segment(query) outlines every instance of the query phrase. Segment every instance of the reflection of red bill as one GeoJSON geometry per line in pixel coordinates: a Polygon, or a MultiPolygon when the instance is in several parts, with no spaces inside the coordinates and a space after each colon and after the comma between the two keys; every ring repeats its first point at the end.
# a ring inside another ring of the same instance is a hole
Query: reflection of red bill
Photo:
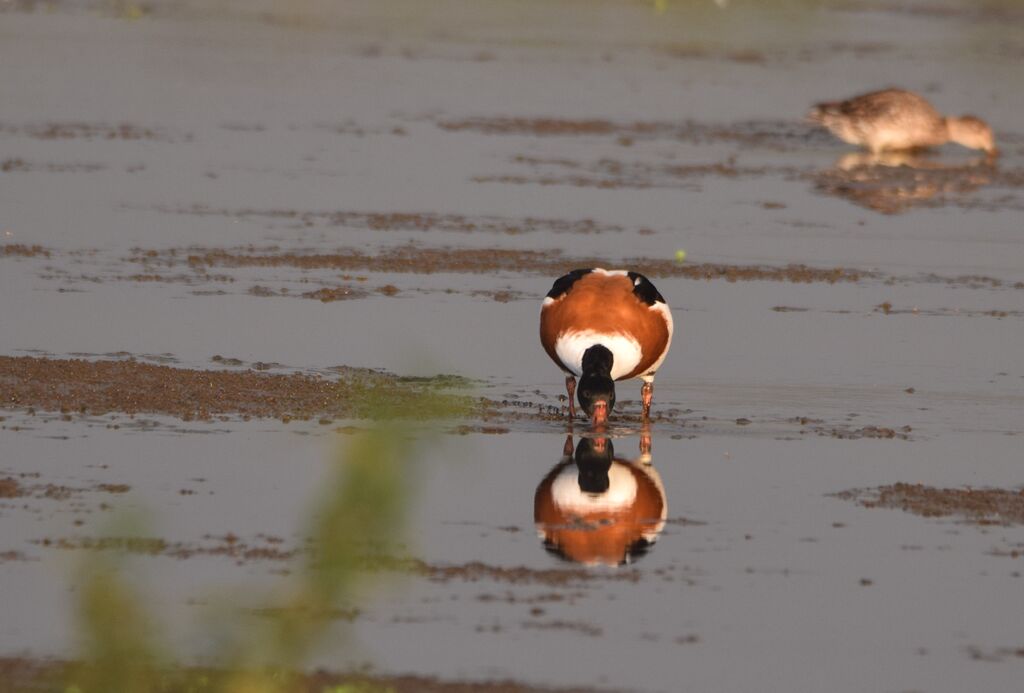
{"type": "Polygon", "coordinates": [[[607,402],[599,401],[593,405],[592,422],[595,425],[602,425],[608,422],[608,409],[607,402]]]}

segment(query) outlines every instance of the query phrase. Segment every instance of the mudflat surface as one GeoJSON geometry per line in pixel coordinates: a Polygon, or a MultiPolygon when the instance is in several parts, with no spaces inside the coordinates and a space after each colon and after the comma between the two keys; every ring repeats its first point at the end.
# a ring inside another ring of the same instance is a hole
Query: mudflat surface
{"type": "Polygon", "coordinates": [[[335,673],[373,668],[377,684],[451,690],[489,680],[492,690],[1012,691],[1024,673],[1019,598],[1024,561],[1021,449],[1024,432],[1024,236],[1024,107],[1019,5],[842,3],[774,8],[669,2],[667,11],[619,0],[364,2],[332,3],[9,3],[0,7],[0,594],[9,595],[0,624],[0,675],[10,682],[78,656],[73,615],[75,565],[84,554],[122,551],[181,660],[202,662],[213,646],[198,624],[230,593],[255,610],[307,554],[306,517],[334,457],[386,407],[399,434],[414,439],[409,540],[403,551],[366,561],[380,589],[338,610],[337,627],[309,667],[335,673]],[[641,497],[646,509],[634,518],[581,509],[577,485],[594,471],[574,456],[587,427],[565,428],[563,377],[536,342],[538,304],[558,274],[596,263],[645,271],[672,306],[677,335],[657,378],[651,426],[639,422],[639,382],[621,382],[609,439],[607,503],[641,497]],[[976,113],[992,122],[1003,155],[993,162],[951,145],[927,154],[866,156],[801,122],[808,105],[894,83],[923,92],[945,113],[976,113]],[[133,534],[110,529],[126,510],[147,517],[133,534]],[[567,516],[552,498],[578,503],[567,516]]]}

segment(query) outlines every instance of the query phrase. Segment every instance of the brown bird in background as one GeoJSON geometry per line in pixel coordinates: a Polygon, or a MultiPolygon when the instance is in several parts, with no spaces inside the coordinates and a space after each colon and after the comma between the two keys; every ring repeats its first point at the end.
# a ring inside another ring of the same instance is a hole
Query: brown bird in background
{"type": "Polygon", "coordinates": [[[904,150],[940,146],[948,142],[953,142],[969,148],[985,150],[990,156],[997,153],[991,127],[981,119],[971,115],[956,117],[944,117],[922,96],[906,90],[891,88],[859,95],[846,100],[815,104],[807,116],[810,121],[821,125],[847,143],[864,146],[876,153],[889,150],[904,150]]]}

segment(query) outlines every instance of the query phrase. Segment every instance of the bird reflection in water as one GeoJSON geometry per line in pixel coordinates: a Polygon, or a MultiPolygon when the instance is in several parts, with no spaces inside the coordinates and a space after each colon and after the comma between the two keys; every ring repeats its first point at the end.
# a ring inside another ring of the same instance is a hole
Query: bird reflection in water
{"type": "Polygon", "coordinates": [[[650,435],[645,431],[640,437],[640,456],[633,461],[616,456],[613,441],[604,436],[582,438],[574,451],[572,434],[567,435],[561,460],[542,480],[534,495],[534,516],[538,531],[546,549],[566,560],[591,565],[619,565],[631,562],[648,551],[664,527],[667,514],[666,496],[660,476],[652,464],[650,435]]]}
{"type": "Polygon", "coordinates": [[[815,189],[823,194],[844,198],[857,205],[886,214],[898,214],[919,206],[955,201],[991,183],[996,172],[995,159],[989,156],[973,157],[967,160],[949,161],[920,152],[901,151],[880,153],[858,152],[847,153],[838,159],[833,167],[815,174],[815,189]]]}

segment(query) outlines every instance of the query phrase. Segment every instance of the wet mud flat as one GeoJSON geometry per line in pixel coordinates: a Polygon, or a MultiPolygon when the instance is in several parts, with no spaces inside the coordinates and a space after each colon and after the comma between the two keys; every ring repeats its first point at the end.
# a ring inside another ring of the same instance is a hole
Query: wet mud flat
{"type": "MultiPolygon", "coordinates": [[[[313,246],[288,249],[273,245],[214,248],[196,246],[163,250],[135,248],[129,257],[110,257],[97,249],[82,249],[63,253],[40,246],[2,245],[5,258],[42,259],[36,266],[37,276],[58,286],[60,292],[85,290],[87,286],[111,282],[191,285],[193,295],[213,295],[242,292],[259,297],[294,297],[330,302],[361,299],[376,295],[391,296],[442,291],[449,294],[460,292],[504,303],[514,300],[535,300],[538,295],[512,287],[454,288],[451,284],[431,287],[423,284],[403,289],[393,283],[395,275],[507,275],[551,277],[572,268],[623,263],[653,279],[724,280],[728,282],[787,282],[799,284],[873,283],[896,284],[938,284],[953,287],[1021,290],[1024,282],[980,274],[941,275],[934,272],[898,275],[871,268],[841,267],[817,267],[793,263],[781,266],[699,262],[636,256],[616,261],[594,256],[573,256],[559,249],[539,251],[514,248],[482,248],[438,247],[411,242],[381,246],[375,253],[356,248],[336,248],[330,253],[313,246]]],[[[994,317],[1019,316],[1019,311],[994,309],[988,313],[994,317]]],[[[956,308],[932,308],[930,314],[955,313],[956,308]]],[[[875,307],[890,315],[893,305],[887,301],[875,307]]],[[[800,309],[777,305],[779,311],[800,309]]],[[[975,310],[966,314],[985,314],[975,310]]]]}
{"type": "MultiPolygon", "coordinates": [[[[456,375],[400,376],[375,370],[338,366],[311,373],[296,372],[280,364],[248,364],[238,359],[213,356],[207,369],[177,367],[171,355],[135,357],[129,354],[109,354],[104,358],[55,359],[34,356],[0,357],[0,390],[7,415],[0,417],[0,430],[43,429],[56,422],[76,422],[91,427],[144,429],[169,425],[163,418],[207,424],[269,419],[295,424],[307,433],[352,432],[381,417],[411,421],[444,421],[447,430],[460,435],[475,433],[496,435],[535,430],[558,432],[569,424],[566,397],[530,395],[499,399],[481,395],[495,390],[456,375]],[[225,365],[234,366],[233,371],[216,368],[225,365]]],[[[859,425],[854,416],[827,420],[805,416],[789,417],[765,412],[753,420],[745,417],[732,419],[695,414],[693,410],[667,406],[655,411],[648,422],[643,422],[630,399],[624,399],[612,430],[622,435],[654,424],[666,435],[693,437],[701,435],[806,436],[825,436],[840,439],[911,439],[912,426],[859,425]]]]}
{"type": "Polygon", "coordinates": [[[1022,578],[1019,447],[1023,428],[1020,213],[1024,151],[1016,8],[955,3],[938,8],[855,2],[784,11],[669,5],[667,12],[615,0],[508,3],[356,1],[343,16],[323,5],[149,3],[144,6],[14,3],[2,7],[5,108],[0,129],[0,592],[22,596],[6,605],[0,635],[0,685],[33,686],[78,657],[73,598],[78,560],[121,556],[186,672],[210,652],[196,625],[231,591],[247,612],[269,620],[278,605],[257,595],[284,592],[311,554],[306,517],[333,461],[381,424],[410,444],[408,534],[400,551],[365,554],[361,567],[378,588],[330,613],[332,631],[300,682],[312,690],[347,685],[371,664],[370,685],[398,690],[920,690],[1014,690],[1024,658],[1015,604],[1022,578]],[[629,266],[650,275],[672,306],[677,328],[673,350],[657,377],[652,422],[639,421],[638,383],[620,383],[614,424],[604,433],[566,422],[562,376],[536,344],[537,306],[557,275],[586,265],[629,266]],[[948,113],[976,112],[994,123],[1003,156],[990,162],[949,146],[926,156],[866,157],[800,121],[809,103],[876,87],[879,73],[923,93],[948,113]],[[127,532],[123,512],[152,518],[127,532]]]}
{"type": "MultiPolygon", "coordinates": [[[[1014,587],[1022,548],[1017,529],[988,514],[963,526],[953,517],[896,513],[833,496],[837,487],[864,487],[881,478],[930,478],[930,492],[940,499],[972,493],[956,487],[956,467],[929,470],[928,462],[950,447],[955,455],[974,446],[977,436],[963,445],[949,439],[915,442],[811,438],[804,441],[708,437],[675,441],[655,429],[652,464],[660,473],[670,508],[661,534],[633,564],[615,567],[574,564],[548,555],[532,524],[533,490],[560,461],[564,434],[462,435],[423,455],[424,476],[414,514],[417,540],[414,555],[373,558],[364,568],[377,576],[400,576],[399,586],[382,597],[341,606],[336,621],[355,630],[376,655],[406,667],[427,634],[484,638],[487,648],[529,635],[542,640],[526,649],[535,657],[556,644],[585,659],[594,648],[640,648],[644,668],[674,654],[696,662],[716,643],[737,643],[721,619],[730,602],[751,592],[807,589],[826,583],[840,604],[828,609],[838,616],[850,603],[891,610],[896,599],[921,623],[942,624],[927,598],[908,601],[900,585],[921,585],[921,563],[963,579],[1014,587]],[[771,485],[781,470],[801,477],[808,493],[771,485]],[[735,483],[739,474],[759,488],[760,505],[735,483]],[[445,503],[453,483],[466,492],[458,508],[445,503]],[[794,515],[784,501],[796,497],[806,506],[794,515]],[[495,484],[512,490],[499,501],[488,489],[495,484]],[[445,459],[474,451],[472,465],[445,459]],[[921,452],[904,454],[893,445],[917,447],[921,452]]],[[[240,431],[185,443],[203,456],[179,455],[183,437],[144,433],[148,453],[141,459],[126,453],[137,445],[124,431],[104,429],[66,441],[42,439],[30,431],[4,432],[4,477],[16,497],[0,499],[0,514],[27,519],[23,503],[43,512],[44,524],[29,523],[24,543],[4,545],[20,553],[0,565],[11,585],[60,556],[125,551],[135,563],[160,565],[161,608],[196,610],[218,598],[205,589],[170,587],[190,575],[246,576],[248,584],[272,584],[306,553],[302,533],[269,510],[262,498],[275,498],[285,515],[296,511],[305,492],[295,482],[321,465],[319,450],[281,440],[281,431],[240,431]],[[122,537],[98,532],[96,516],[59,510],[63,504],[103,497],[106,503],[137,505],[144,495],[147,505],[176,510],[153,535],[122,537]],[[17,468],[35,469],[46,478],[118,479],[131,488],[115,494],[86,483],[66,500],[35,488],[41,480],[17,476],[17,468]],[[234,482],[207,461],[232,449],[246,461],[236,468],[255,479],[256,485],[234,482]],[[110,468],[72,471],[74,460],[101,460],[110,468]],[[172,459],[175,469],[162,469],[147,460],[172,459]],[[222,510],[248,504],[256,514],[222,510]],[[283,492],[294,502],[280,504],[283,492]]],[[[981,594],[966,599],[991,616],[963,642],[935,635],[913,639],[911,648],[945,653],[956,662],[972,661],[972,647],[989,654],[1017,648],[1012,622],[998,618],[981,594]]],[[[1005,488],[972,492],[1001,503],[1015,495],[1013,463],[985,466],[988,480],[1005,488]]],[[[753,598],[744,608],[783,624],[788,607],[772,608],[753,598]]],[[[636,436],[618,435],[615,454],[635,457],[636,436]]],[[[802,620],[791,627],[827,634],[826,625],[802,620]]],[[[319,664],[329,670],[347,667],[334,657],[319,664]]],[[[14,624],[26,622],[17,608],[8,614],[14,624]]],[[[448,647],[430,647],[424,658],[436,657],[448,647]]],[[[422,658],[414,667],[436,670],[422,658]]],[[[36,652],[52,648],[37,640],[36,652]]]]}
{"type": "MultiPolygon", "coordinates": [[[[440,272],[481,273],[500,271],[528,272],[552,276],[568,266],[595,266],[603,261],[598,258],[560,257],[558,253],[548,252],[447,249],[398,247],[372,257],[354,250],[344,254],[242,254],[215,250],[188,255],[187,262],[193,266],[229,267],[252,266],[288,266],[306,268],[327,268],[345,270],[361,269],[380,272],[436,273],[440,272]]],[[[708,279],[721,277],[731,281],[765,280],[803,282],[826,281],[855,281],[862,276],[859,272],[842,268],[824,269],[795,265],[780,268],[735,266],[707,264],[685,265],[671,261],[640,260],[628,263],[652,277],[679,276],[708,279]]]]}
{"type": "Polygon", "coordinates": [[[442,416],[470,407],[470,401],[442,391],[440,384],[458,384],[458,378],[404,379],[373,371],[344,368],[334,369],[334,379],[301,374],[270,374],[252,370],[233,371],[184,369],[129,360],[98,361],[0,357],[0,380],[5,408],[36,408],[69,416],[73,414],[99,416],[113,412],[131,415],[142,413],[169,415],[187,421],[195,419],[208,421],[228,415],[246,420],[252,417],[307,420],[317,418],[327,423],[335,419],[366,418],[378,410],[412,417],[425,392],[433,390],[435,402],[427,415],[442,416]],[[404,408],[400,403],[403,399],[411,405],[404,408]]]}
{"type": "Polygon", "coordinates": [[[996,524],[1005,525],[1016,525],[1024,522],[1024,490],[990,489],[947,489],[933,488],[918,484],[897,484],[881,488],[845,491],[837,495],[841,498],[855,501],[865,507],[898,509],[925,517],[955,517],[969,523],[980,525],[996,524]]]}
{"type": "MultiPolygon", "coordinates": [[[[582,693],[593,689],[536,687],[510,681],[448,681],[425,677],[405,676],[361,675],[355,676],[318,671],[296,677],[290,682],[291,690],[315,693],[325,690],[385,690],[400,693],[535,693],[582,693]]],[[[24,691],[47,690],[54,688],[74,674],[80,663],[22,658],[1,658],[0,663],[0,677],[11,690],[24,691]]],[[[223,671],[196,668],[185,671],[176,670],[167,673],[183,680],[181,686],[168,685],[166,691],[215,689],[228,677],[223,671]]]]}

